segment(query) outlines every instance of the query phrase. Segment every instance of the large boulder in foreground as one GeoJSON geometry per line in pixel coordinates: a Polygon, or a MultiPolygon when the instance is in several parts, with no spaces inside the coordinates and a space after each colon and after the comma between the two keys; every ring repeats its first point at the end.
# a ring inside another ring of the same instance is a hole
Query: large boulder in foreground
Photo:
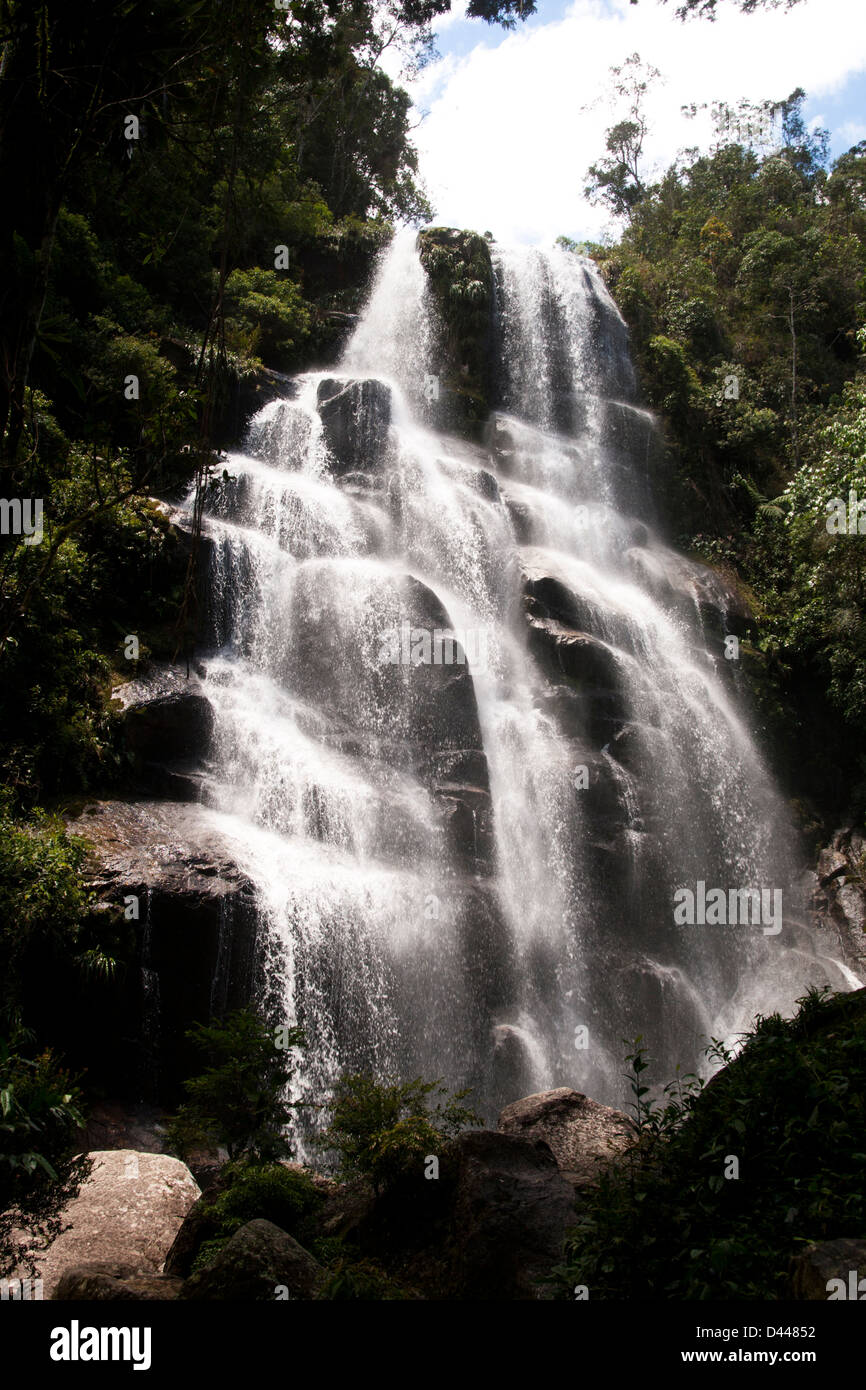
{"type": "Polygon", "coordinates": [[[560,1173],[552,1151],[546,1143],[508,1134],[481,1130],[462,1133],[454,1142],[453,1155],[457,1165],[451,1244],[454,1252],[452,1277],[456,1296],[479,1300],[528,1299],[544,1297],[546,1277],[559,1258],[566,1229],[574,1220],[573,1191],[560,1173]]]}
{"type": "Polygon", "coordinates": [[[201,1193],[186,1164],[168,1155],[125,1150],[90,1152],[92,1167],[79,1192],[61,1214],[63,1229],[45,1251],[33,1255],[46,1300],[52,1297],[65,1273],[83,1265],[119,1266],[124,1272],[123,1278],[158,1274],[186,1213],[201,1193]]]}
{"type": "Polygon", "coordinates": [[[634,1129],[624,1112],[600,1104],[572,1088],[562,1087],[525,1097],[505,1107],[499,1118],[499,1131],[531,1140],[542,1140],[548,1144],[564,1177],[574,1186],[581,1187],[594,1181],[634,1137],[634,1129]]]}
{"type": "Polygon", "coordinates": [[[207,1267],[192,1275],[184,1284],[180,1297],[185,1300],[240,1301],[308,1300],[313,1298],[324,1271],[315,1259],[287,1233],[269,1221],[256,1219],[242,1226],[226,1243],[207,1267]]]}
{"type": "Polygon", "coordinates": [[[425,1164],[418,1163],[416,1172],[375,1197],[355,1222],[354,1235],[363,1254],[373,1256],[423,1298],[480,1301],[536,1300],[550,1297],[549,1275],[561,1258],[564,1236],[575,1220],[574,1191],[561,1174],[548,1144],[490,1130],[467,1130],[442,1147],[436,1180],[424,1178],[425,1164]]]}

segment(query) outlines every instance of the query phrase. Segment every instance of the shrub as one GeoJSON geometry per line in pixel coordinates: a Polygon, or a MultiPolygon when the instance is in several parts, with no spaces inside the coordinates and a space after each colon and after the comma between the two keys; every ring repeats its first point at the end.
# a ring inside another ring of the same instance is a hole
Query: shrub
{"type": "Polygon", "coordinates": [[[293,1071],[292,1049],[303,1046],[303,1035],[298,1028],[285,1029],[285,1048],[277,1048],[273,1030],[252,1008],[237,1010],[224,1021],[208,1026],[196,1024],[185,1034],[204,1055],[214,1060],[201,1074],[183,1083],[190,1100],[180,1107],[168,1126],[169,1143],[183,1156],[196,1146],[224,1146],[231,1160],[245,1154],[265,1162],[289,1155],[291,1150],[285,1132],[294,1107],[284,1096],[293,1071]]]}
{"type": "Polygon", "coordinates": [[[587,1285],[593,1298],[688,1299],[784,1299],[788,1261],[800,1245],[863,1229],[866,1219],[862,1169],[866,1153],[866,1011],[863,992],[826,999],[824,991],[810,991],[794,1019],[759,1018],[734,1061],[716,1042],[708,1051],[730,1062],[705,1088],[695,1077],[667,1086],[668,1104],[653,1106],[640,1076],[647,1064],[642,1047],[631,1055],[637,1111],[636,1140],[621,1161],[585,1196],[583,1212],[566,1245],[566,1262],[557,1272],[567,1298],[576,1284],[587,1285]],[[730,1157],[738,1158],[739,1177],[731,1177],[730,1157]]]}
{"type": "Polygon", "coordinates": [[[240,1162],[228,1165],[222,1171],[220,1179],[228,1185],[205,1211],[204,1237],[192,1269],[197,1270],[208,1265],[228,1239],[247,1222],[257,1219],[265,1219],[287,1232],[305,1246],[315,1242],[315,1217],[324,1199],[307,1172],[275,1163],[263,1164],[240,1162]]]}
{"type": "Polygon", "coordinates": [[[370,1177],[377,1192],[417,1169],[425,1156],[436,1152],[463,1128],[480,1122],[478,1116],[459,1102],[470,1092],[463,1090],[450,1094],[440,1081],[423,1082],[420,1078],[404,1083],[381,1083],[364,1074],[351,1074],[341,1079],[331,1100],[332,1122],[319,1143],[338,1151],[347,1175],[370,1177]]]}
{"type": "Polygon", "coordinates": [[[77,1130],[83,1123],[79,1086],[48,1049],[30,1057],[33,1034],[17,1027],[9,1038],[0,1038],[0,1276],[6,1277],[21,1260],[35,1272],[31,1253],[60,1232],[60,1212],[77,1192],[89,1166],[87,1160],[73,1157],[77,1130]],[[11,1240],[13,1228],[18,1234],[11,1240]]]}
{"type": "Polygon", "coordinates": [[[62,822],[37,808],[26,820],[12,816],[8,799],[0,799],[0,1013],[15,1019],[20,1008],[25,985],[32,991],[33,980],[45,980],[48,973],[72,968],[81,974],[111,975],[116,962],[95,936],[86,912],[92,897],[82,880],[83,842],[67,834],[62,822]]]}

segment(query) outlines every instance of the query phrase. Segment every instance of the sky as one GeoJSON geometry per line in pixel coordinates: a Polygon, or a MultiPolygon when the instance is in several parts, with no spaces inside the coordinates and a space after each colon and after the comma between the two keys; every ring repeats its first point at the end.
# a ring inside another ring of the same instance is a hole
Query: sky
{"type": "Polygon", "coordinates": [[[798,86],[806,89],[806,121],[829,128],[833,156],[866,137],[866,3],[862,0],[806,0],[793,9],[742,14],[722,0],[718,20],[677,21],[673,5],[656,0],[570,0],[538,0],[539,13],[512,32],[464,17],[464,0],[455,0],[455,10],[434,23],[439,57],[406,86],[414,99],[414,140],[420,156],[420,174],[435,210],[435,222],[492,232],[496,240],[548,245],[558,234],[594,241],[616,231],[606,210],[589,204],[583,195],[586,169],[604,153],[604,132],[621,114],[610,103],[610,69],[635,52],[661,71],[663,79],[646,101],[650,127],[646,150],[649,168],[661,172],[684,147],[711,143],[709,115],[689,120],[680,113],[683,105],[724,101],[782,99],[798,86]]]}

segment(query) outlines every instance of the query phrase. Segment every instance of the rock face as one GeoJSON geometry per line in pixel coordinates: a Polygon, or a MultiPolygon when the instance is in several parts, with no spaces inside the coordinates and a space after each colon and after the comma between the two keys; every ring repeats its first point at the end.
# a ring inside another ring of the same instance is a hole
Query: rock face
{"type": "Polygon", "coordinates": [[[135,760],[135,779],[146,789],[172,799],[198,801],[201,796],[200,760],[208,753],[214,725],[213,711],[197,673],[155,663],[147,673],[116,688],[112,697],[123,709],[122,726],[125,745],[135,760]]]}
{"type": "Polygon", "coordinates": [[[183,1286],[179,1297],[186,1300],[274,1301],[276,1299],[307,1300],[313,1297],[324,1272],[318,1262],[289,1235],[269,1221],[257,1219],[241,1227],[226,1243],[208,1266],[190,1277],[183,1286]]]}
{"type": "Polygon", "coordinates": [[[790,1261],[791,1292],[794,1299],[825,1302],[832,1294],[838,1299],[862,1298],[866,1293],[866,1282],[859,1292],[856,1287],[861,1279],[866,1279],[866,1240],[842,1238],[809,1246],[790,1261]],[[843,1287],[835,1286],[827,1287],[831,1280],[841,1280],[843,1287]]]}
{"type": "MultiPolygon", "coordinates": [[[[98,1279],[157,1275],[185,1215],[200,1194],[198,1186],[184,1163],[167,1155],[124,1150],[95,1151],[88,1155],[93,1167],[77,1195],[62,1214],[64,1228],[44,1253],[35,1256],[46,1299],[53,1296],[65,1274],[86,1264],[122,1268],[122,1277],[100,1268],[96,1286],[104,1288],[98,1279]]],[[[70,1280],[63,1288],[81,1288],[70,1280]]],[[[83,1296],[77,1292],[66,1296],[83,1296]]]]}
{"type": "Polygon", "coordinates": [[[577,1188],[593,1182],[627,1145],[634,1136],[633,1127],[623,1112],[600,1104],[570,1088],[563,1087],[525,1097],[505,1107],[500,1116],[499,1127],[501,1132],[520,1136],[528,1140],[542,1140],[548,1144],[564,1177],[577,1188]]]}
{"type": "MultiPolygon", "coordinates": [[[[134,934],[133,965],[120,975],[101,1016],[92,1023],[119,1040],[116,1052],[105,1064],[116,1094],[143,1094],[173,1104],[182,1078],[195,1073],[200,1059],[183,1035],[193,1022],[208,1020],[213,1009],[224,1010],[246,1004],[252,990],[256,959],[257,927],[254,887],[240,870],[215,815],[199,807],[179,802],[93,802],[67,823],[69,831],[88,842],[87,881],[97,895],[97,911],[133,912],[128,929],[134,934]]],[[[89,1020],[75,1017],[75,1030],[87,1032],[89,1020]]],[[[100,1055],[94,1038],[91,1054],[100,1055]]]]}
{"type": "Polygon", "coordinates": [[[332,456],[332,468],[338,476],[356,472],[375,472],[382,460],[386,448],[391,417],[391,392],[388,386],[378,380],[346,381],[327,379],[320,382],[317,392],[317,407],[322,422],[324,437],[332,456]]]}
{"type": "Polygon", "coordinates": [[[820,853],[815,874],[812,879],[812,908],[818,928],[834,937],[845,963],[862,978],[866,978],[866,836],[862,831],[849,827],[837,831],[829,844],[820,853]]]}

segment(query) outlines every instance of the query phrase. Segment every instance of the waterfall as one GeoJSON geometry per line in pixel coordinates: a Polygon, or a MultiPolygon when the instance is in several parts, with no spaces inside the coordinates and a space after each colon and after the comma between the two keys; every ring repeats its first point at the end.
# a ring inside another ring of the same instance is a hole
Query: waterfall
{"type": "Polygon", "coordinates": [[[817,956],[800,921],[791,833],[782,803],[752,738],[725,641],[736,615],[723,581],[667,546],[652,506],[664,485],[663,454],[653,417],[641,406],[624,323],[591,263],[564,251],[495,250],[497,406],[481,445],[436,430],[424,383],[437,373],[438,324],[412,233],[399,233],[382,257],[367,307],[336,371],[300,375],[251,421],[243,452],[230,453],[205,515],[211,553],[207,679],[216,730],[205,796],[259,890],[270,1000],[308,1033],[296,1098],[320,1100],[343,1068],[434,1078],[473,1088],[473,1104],[490,1120],[501,1105],[527,1092],[568,1084],[609,1103],[623,1103],[622,1042],[642,1033],[665,1080],[679,1062],[692,1070],[709,1035],[733,1040],[757,1010],[787,1009],[811,980],[848,988],[842,966],[817,956]],[[783,928],[675,922],[675,893],[698,886],[782,891],[783,928]]]}

